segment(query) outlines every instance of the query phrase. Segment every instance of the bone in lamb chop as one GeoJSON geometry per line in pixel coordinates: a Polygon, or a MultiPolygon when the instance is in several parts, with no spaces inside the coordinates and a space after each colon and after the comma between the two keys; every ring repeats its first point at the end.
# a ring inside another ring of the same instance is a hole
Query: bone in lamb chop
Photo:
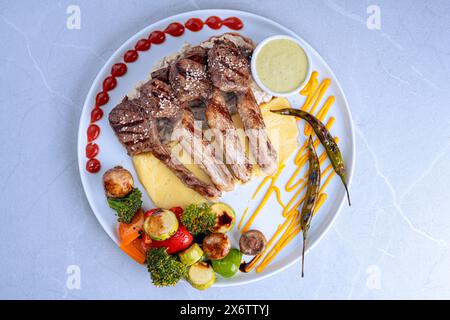
{"type": "Polygon", "coordinates": [[[156,119],[152,117],[147,105],[140,98],[132,100],[126,98],[109,113],[109,121],[119,140],[127,150],[128,154],[131,156],[146,152],[150,152],[163,163],[186,185],[196,191],[201,195],[211,200],[216,200],[221,196],[221,192],[215,187],[200,180],[191,172],[174,156],[168,148],[161,144],[156,126],[156,119]]]}
{"type": "Polygon", "coordinates": [[[248,59],[243,55],[242,51],[233,42],[226,40],[217,40],[208,53],[208,70],[214,86],[225,92],[234,92],[237,96],[237,109],[244,126],[245,132],[248,137],[251,151],[257,163],[265,173],[270,175],[275,173],[277,166],[277,154],[268,136],[261,112],[259,107],[250,88],[250,71],[248,59]]]}
{"type": "MultiPolygon", "coordinates": [[[[251,177],[251,171],[252,167],[242,147],[230,114],[222,95],[218,89],[214,89],[214,93],[211,95],[213,87],[210,81],[206,70],[207,58],[207,50],[199,46],[192,48],[185,53],[183,57],[172,65],[169,78],[175,93],[180,100],[191,103],[197,101],[201,101],[208,106],[203,110],[206,121],[209,127],[213,130],[213,134],[222,150],[226,161],[235,177],[243,182],[249,181],[251,177]]],[[[193,121],[193,117],[189,113],[185,114],[185,121],[193,121]]],[[[224,171],[228,171],[225,165],[221,165],[224,171]]],[[[192,108],[193,111],[198,108],[192,108]]]]}
{"type": "Polygon", "coordinates": [[[206,118],[208,125],[212,130],[215,138],[222,149],[227,163],[230,167],[234,176],[243,182],[247,182],[251,179],[252,171],[252,166],[241,144],[240,140],[228,109],[222,92],[215,88],[213,92],[212,96],[208,102],[205,112],[206,118]]]}
{"type": "Polygon", "coordinates": [[[142,85],[140,89],[140,97],[139,99],[145,111],[149,113],[151,117],[156,118],[164,118],[175,119],[181,114],[181,110],[180,103],[173,94],[171,86],[164,82],[158,79],[152,79],[142,85]]]}
{"type": "Polygon", "coordinates": [[[168,82],[171,86],[173,90],[173,93],[179,101],[185,102],[189,102],[208,99],[211,93],[211,86],[206,69],[207,50],[199,46],[191,48],[179,59],[172,63],[169,67],[168,82]]]}
{"type": "Polygon", "coordinates": [[[250,87],[250,71],[248,59],[242,54],[242,52],[232,41],[224,39],[225,40],[217,40],[209,51],[208,54],[208,69],[213,85],[224,92],[236,92],[234,93],[245,91],[250,87]]]}
{"type": "Polygon", "coordinates": [[[256,162],[264,172],[270,175],[274,174],[277,169],[277,153],[271,142],[266,129],[259,106],[257,104],[252,91],[249,88],[246,92],[238,94],[237,109],[244,126],[246,134],[249,139],[249,145],[256,162]]]}
{"type": "MultiPolygon", "coordinates": [[[[185,52],[183,57],[194,61],[200,64],[204,65],[206,64],[207,56],[207,50],[204,48],[200,46],[196,46],[191,48],[185,52]]],[[[169,76],[171,65],[164,67],[156,70],[151,73],[151,78],[160,80],[166,83],[169,83],[169,76]]]]}
{"type": "Polygon", "coordinates": [[[175,126],[173,133],[174,138],[179,142],[183,149],[187,151],[197,164],[198,163],[203,168],[210,177],[215,186],[220,190],[225,191],[229,191],[233,189],[234,185],[229,172],[225,164],[215,156],[212,146],[209,142],[203,138],[202,127],[195,128],[194,116],[190,108],[186,107],[183,112],[180,121],[175,126]]]}
{"type": "MultiPolygon", "coordinates": [[[[220,190],[228,191],[232,190],[233,186],[226,167],[223,163],[215,157],[211,146],[202,136],[202,131],[194,129],[194,118],[190,109],[185,102],[180,101],[173,91],[170,85],[158,79],[152,79],[143,85],[140,90],[141,95],[140,99],[145,107],[153,118],[169,118],[174,126],[173,134],[173,138],[179,141],[181,145],[191,156],[206,172],[210,177],[214,185],[220,190]]],[[[172,70],[169,74],[169,80],[172,76],[172,70]]]]}
{"type": "Polygon", "coordinates": [[[183,58],[173,63],[171,67],[170,66],[169,81],[173,90],[179,100],[183,102],[189,102],[191,101],[208,99],[211,93],[211,86],[206,71],[205,66],[193,60],[185,58],[183,58]]]}

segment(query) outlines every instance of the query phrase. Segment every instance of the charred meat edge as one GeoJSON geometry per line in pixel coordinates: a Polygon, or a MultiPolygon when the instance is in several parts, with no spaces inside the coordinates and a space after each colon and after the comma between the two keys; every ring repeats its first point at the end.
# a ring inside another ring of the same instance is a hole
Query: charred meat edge
{"type": "Polygon", "coordinates": [[[267,133],[264,121],[259,107],[250,88],[244,93],[238,93],[237,109],[244,126],[245,132],[249,140],[250,149],[256,162],[266,174],[270,175],[274,174],[277,169],[277,153],[271,142],[267,133]]]}
{"type": "Polygon", "coordinates": [[[201,128],[195,128],[194,117],[190,107],[185,107],[180,121],[175,125],[174,132],[174,137],[180,144],[186,152],[190,155],[194,162],[200,164],[201,168],[209,175],[214,185],[220,190],[225,191],[229,191],[234,188],[234,184],[230,174],[225,164],[215,157],[213,148],[209,142],[203,138],[203,133],[201,128]]]}
{"type": "Polygon", "coordinates": [[[242,146],[238,135],[230,114],[226,105],[225,100],[222,94],[219,90],[215,89],[210,100],[209,101],[205,113],[208,126],[212,129],[214,136],[217,140],[218,144],[222,148],[226,161],[235,177],[245,183],[251,179],[252,167],[242,146]]]}

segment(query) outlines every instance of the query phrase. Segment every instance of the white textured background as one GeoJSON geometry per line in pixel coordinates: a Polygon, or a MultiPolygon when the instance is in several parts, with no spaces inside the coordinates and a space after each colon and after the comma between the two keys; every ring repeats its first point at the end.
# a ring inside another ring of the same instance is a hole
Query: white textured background
{"type": "Polygon", "coordinates": [[[219,299],[392,298],[450,298],[450,1],[143,1],[1,1],[0,6],[0,133],[1,141],[0,156],[0,298],[127,298],[160,299],[168,298],[219,299]],[[298,279],[297,265],[264,281],[242,287],[215,289],[199,292],[184,284],[171,288],[156,289],[147,280],[145,270],[119,251],[99,225],[86,200],[78,174],[76,147],[78,121],[84,99],[95,76],[106,60],[122,43],[140,29],[162,18],[185,11],[208,8],[227,8],[244,10],[263,15],[281,23],[298,33],[318,51],[334,70],[344,89],[356,124],[357,153],[356,170],[352,186],[352,208],[344,207],[335,225],[308,257],[308,273],[305,279],[298,279]],[[66,9],[71,3],[81,7],[81,30],[66,29],[66,9]],[[70,290],[66,288],[67,265],[78,265],[81,270],[81,290],[70,290]],[[366,27],[367,7],[373,4],[381,8],[381,30],[370,30],[366,27]]]}

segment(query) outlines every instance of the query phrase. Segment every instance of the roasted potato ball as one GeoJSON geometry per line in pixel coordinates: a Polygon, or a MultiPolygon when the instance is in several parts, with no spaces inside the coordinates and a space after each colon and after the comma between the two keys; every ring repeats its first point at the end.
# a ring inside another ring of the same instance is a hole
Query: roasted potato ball
{"type": "Polygon", "coordinates": [[[113,168],[106,171],[103,176],[103,181],[105,192],[107,197],[114,198],[120,198],[124,197],[129,194],[132,190],[134,185],[133,177],[129,171],[120,166],[117,166],[113,168]]]}
{"type": "Polygon", "coordinates": [[[261,253],[266,249],[267,241],[263,233],[258,230],[249,230],[241,235],[239,243],[241,252],[247,255],[256,255],[261,253]]]}
{"type": "Polygon", "coordinates": [[[207,258],[213,260],[218,260],[224,258],[229,252],[231,248],[231,242],[227,235],[223,233],[211,233],[204,238],[203,243],[203,250],[207,258]]]}

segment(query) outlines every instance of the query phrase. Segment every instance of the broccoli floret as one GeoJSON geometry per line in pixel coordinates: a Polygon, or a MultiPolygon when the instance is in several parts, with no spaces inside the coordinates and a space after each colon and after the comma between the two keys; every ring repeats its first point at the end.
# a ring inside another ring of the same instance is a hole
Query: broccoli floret
{"type": "Polygon", "coordinates": [[[197,204],[192,204],[187,207],[183,213],[182,218],[182,223],[191,234],[196,235],[202,234],[207,232],[211,227],[215,225],[215,221],[216,217],[212,211],[208,203],[197,204]]]}
{"type": "Polygon", "coordinates": [[[155,286],[172,286],[176,285],[178,281],[185,277],[187,274],[187,270],[185,265],[178,260],[176,256],[172,256],[167,253],[166,248],[160,247],[162,248],[156,248],[150,249],[147,253],[147,264],[148,270],[151,276],[152,281],[155,286]]]}
{"type": "Polygon", "coordinates": [[[108,198],[108,202],[109,206],[117,212],[118,220],[120,222],[126,223],[130,223],[135,214],[142,205],[142,194],[137,188],[133,188],[133,189],[127,196],[120,198],[108,198]]]}

